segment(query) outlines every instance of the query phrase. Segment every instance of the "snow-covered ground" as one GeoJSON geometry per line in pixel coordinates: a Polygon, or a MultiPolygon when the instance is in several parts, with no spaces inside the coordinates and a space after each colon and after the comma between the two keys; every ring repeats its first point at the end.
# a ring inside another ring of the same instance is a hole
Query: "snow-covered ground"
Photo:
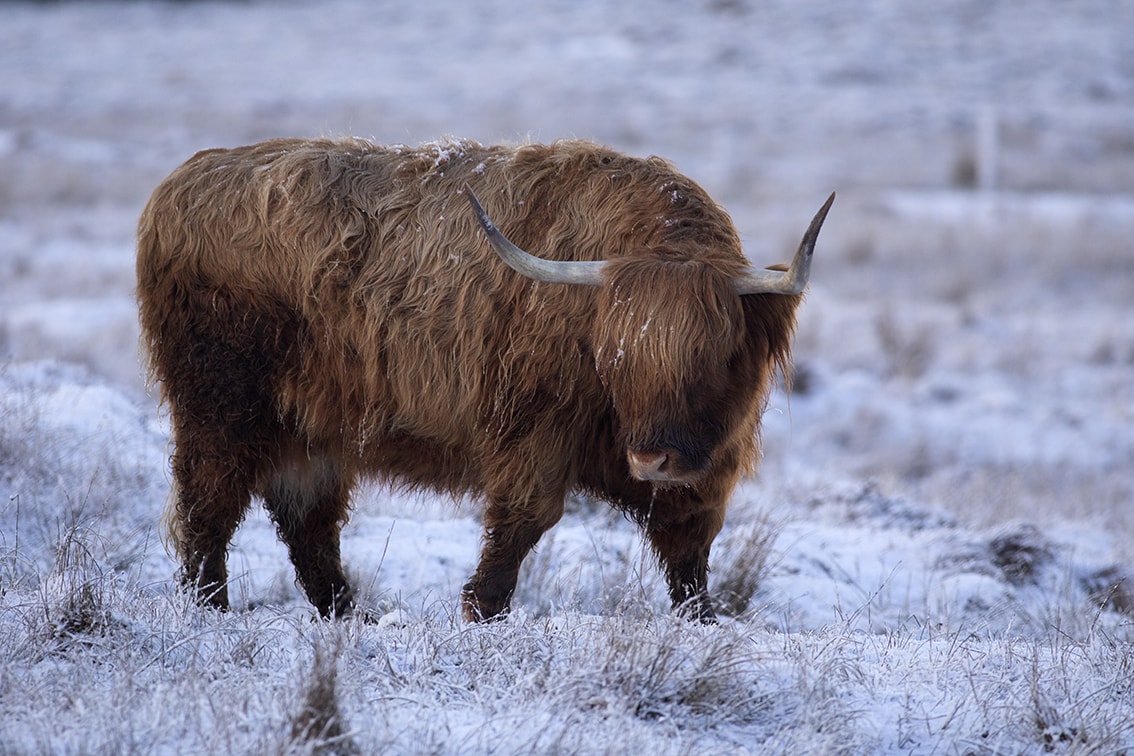
{"type": "Polygon", "coordinates": [[[361,752],[1114,752],[1134,748],[1134,325],[1134,5],[1103,0],[948,4],[703,1],[694,3],[401,3],[5,3],[0,22],[0,753],[243,752],[329,750],[361,752]],[[455,598],[478,553],[477,504],[362,490],[344,538],[344,558],[375,624],[313,622],[266,516],[256,511],[239,531],[230,558],[236,611],[223,617],[194,609],[175,589],[156,525],[168,491],[168,431],[142,381],[133,295],[133,225],[153,185],[195,150],[276,135],[346,134],[409,144],[451,134],[494,142],[586,136],[636,154],[663,154],[732,211],[755,262],[784,259],[828,191],[840,194],[821,237],[797,341],[795,393],[775,395],[764,421],[765,460],[758,478],[741,484],[714,552],[713,586],[731,614],[717,628],[692,627],[667,615],[663,584],[632,526],[600,505],[579,500],[526,563],[512,618],[476,628],[458,620],[455,598]],[[323,713],[338,722],[319,737],[302,732],[323,713]]]}

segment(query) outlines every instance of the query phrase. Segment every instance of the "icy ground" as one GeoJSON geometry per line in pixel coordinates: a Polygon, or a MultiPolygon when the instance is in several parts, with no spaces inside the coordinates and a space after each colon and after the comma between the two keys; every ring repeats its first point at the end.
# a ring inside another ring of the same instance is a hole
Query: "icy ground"
{"type": "Polygon", "coordinates": [[[598,752],[1113,753],[1134,748],[1134,548],[1134,325],[1134,5],[1104,1],[931,4],[789,2],[601,3],[363,3],[4,3],[0,18],[0,753],[375,752],[598,752]],[[489,141],[589,137],[635,154],[663,154],[732,211],[756,263],[784,260],[827,192],[840,194],[819,241],[811,290],[801,313],[794,394],[776,393],[765,417],[763,469],[738,489],[713,557],[713,583],[728,616],[718,628],[691,627],[667,615],[661,580],[632,527],[598,503],[578,500],[526,564],[513,617],[490,627],[468,627],[455,616],[457,591],[473,567],[479,536],[475,503],[361,491],[343,553],[374,624],[313,622],[266,518],[257,511],[239,532],[230,559],[235,613],[198,612],[175,590],[156,524],[168,491],[168,432],[141,380],[133,295],[133,224],[153,185],[197,149],[281,135],[342,134],[415,144],[449,134],[489,141]]]}

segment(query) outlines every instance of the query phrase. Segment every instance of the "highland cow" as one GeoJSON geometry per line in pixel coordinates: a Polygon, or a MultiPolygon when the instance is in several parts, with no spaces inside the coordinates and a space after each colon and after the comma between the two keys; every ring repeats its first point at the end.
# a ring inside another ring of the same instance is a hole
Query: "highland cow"
{"type": "Polygon", "coordinates": [[[463,613],[474,622],[507,612],[523,558],[563,513],[566,494],[574,490],[606,501],[639,523],[663,570],[673,607],[692,618],[713,619],[707,580],[710,545],[721,528],[731,490],[757,460],[759,424],[770,386],[788,364],[795,320],[818,232],[834,194],[816,215],[790,268],[750,269],[730,217],[697,185],[659,158],[637,159],[585,141],[505,147],[457,141],[414,148],[380,146],[363,141],[281,139],[239,148],[202,151],[173,172],[154,192],[139,222],[137,272],[141,327],[151,372],[172,415],[174,496],[167,514],[184,581],[204,603],[227,608],[226,549],[253,496],[262,499],[294,564],[298,584],[324,617],[351,612],[354,599],[340,560],[340,535],[355,484],[364,476],[409,489],[471,495],[485,503],[483,547],[478,566],[461,593],[463,613]]]}

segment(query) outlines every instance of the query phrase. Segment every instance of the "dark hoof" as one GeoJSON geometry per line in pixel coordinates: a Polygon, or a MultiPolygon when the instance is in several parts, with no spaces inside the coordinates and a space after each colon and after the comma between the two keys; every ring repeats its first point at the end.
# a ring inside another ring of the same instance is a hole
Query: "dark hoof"
{"type": "Polygon", "coordinates": [[[695,621],[705,625],[717,625],[718,621],[710,600],[704,596],[690,599],[673,607],[678,616],[689,621],[695,621]]]}
{"type": "Polygon", "coordinates": [[[345,587],[339,590],[333,601],[328,599],[321,600],[318,604],[319,615],[324,619],[347,619],[354,615],[355,607],[353,593],[349,587],[345,587]]]}
{"type": "Polygon", "coordinates": [[[193,581],[186,579],[183,583],[184,587],[193,593],[197,604],[203,608],[213,609],[218,611],[225,612],[231,610],[228,598],[227,584],[210,583],[203,585],[198,585],[193,581]]]}
{"type": "Polygon", "coordinates": [[[480,623],[500,620],[507,616],[510,606],[510,594],[498,599],[486,599],[483,595],[483,589],[479,589],[475,583],[471,581],[463,587],[461,594],[462,613],[466,621],[473,623],[480,623]]]}

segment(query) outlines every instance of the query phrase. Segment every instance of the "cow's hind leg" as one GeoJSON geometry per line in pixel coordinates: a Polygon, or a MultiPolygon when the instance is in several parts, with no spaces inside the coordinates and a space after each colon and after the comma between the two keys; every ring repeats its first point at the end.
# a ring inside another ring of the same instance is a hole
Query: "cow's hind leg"
{"type": "Polygon", "coordinates": [[[170,407],[174,425],[173,475],[178,489],[172,529],[182,560],[184,582],[196,588],[201,599],[221,608],[228,608],[226,557],[228,545],[249,504],[260,473],[280,435],[271,379],[295,337],[295,317],[286,311],[265,311],[219,287],[183,287],[170,280],[157,285],[153,280],[142,298],[142,320],[150,342],[153,372],[170,407]]]}
{"type": "Polygon", "coordinates": [[[543,502],[539,505],[511,507],[495,502],[491,503],[484,516],[485,531],[483,547],[477,570],[464,587],[461,598],[464,616],[469,621],[482,621],[491,619],[507,612],[516,587],[521,563],[543,534],[561,518],[563,510],[562,498],[543,502]]]}
{"type": "Polygon", "coordinates": [[[353,594],[343,570],[340,554],[340,531],[347,518],[348,503],[353,480],[328,459],[299,452],[284,458],[270,477],[263,492],[266,506],[289,553],[296,572],[297,582],[323,617],[344,617],[353,611],[353,594]]]}
{"type": "Polygon", "coordinates": [[[225,451],[219,439],[207,439],[203,433],[187,433],[182,427],[172,461],[175,491],[170,530],[182,562],[182,583],[195,592],[200,602],[223,610],[229,608],[226,560],[228,545],[250,502],[250,485],[246,470],[232,454],[225,451]]]}

